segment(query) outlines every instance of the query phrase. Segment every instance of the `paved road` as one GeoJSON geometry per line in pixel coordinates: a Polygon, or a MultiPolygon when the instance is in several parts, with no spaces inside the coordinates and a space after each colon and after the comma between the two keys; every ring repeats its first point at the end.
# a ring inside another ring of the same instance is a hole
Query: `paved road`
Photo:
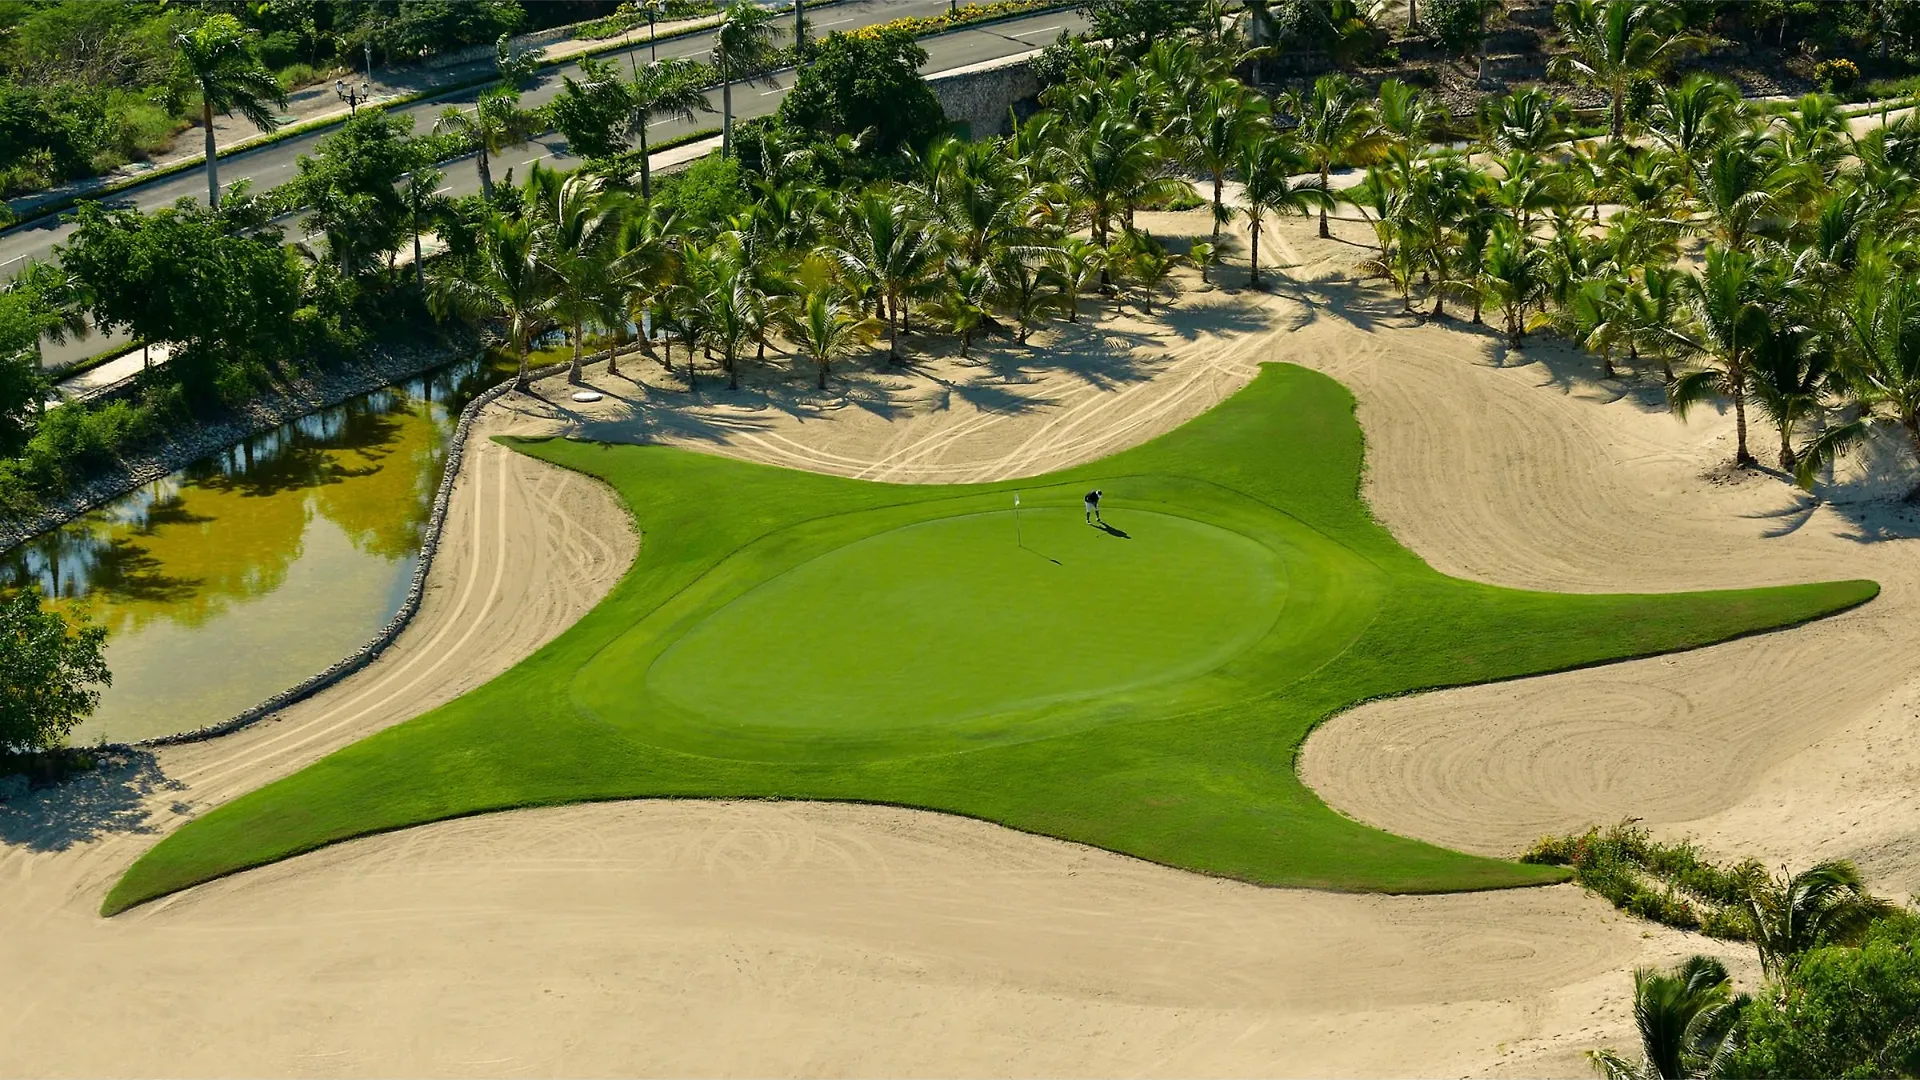
{"type": "MultiPolygon", "coordinates": [[[[1073,11],[1055,11],[987,26],[954,31],[924,40],[930,58],[923,70],[929,74],[1030,50],[1049,41],[1062,29],[1076,32],[1085,28],[1084,18],[1073,11]]],[[[294,176],[300,155],[311,153],[329,131],[320,131],[221,159],[222,187],[250,178],[254,191],[264,191],[294,176]]],[[[818,12],[812,27],[820,34],[916,15],[946,11],[948,0],[850,0],[818,12]]],[[[0,274],[10,274],[26,259],[47,260],[72,227],[48,219],[0,233],[0,274]]],[[[102,201],[108,206],[152,210],[188,197],[204,203],[206,179],[202,169],[194,169],[123,191],[102,201]]],[[[490,162],[497,179],[511,167],[519,177],[532,161],[567,162],[564,140],[550,134],[523,148],[512,148],[490,162]]],[[[775,86],[735,87],[735,118],[743,119],[771,113],[791,85],[792,73],[781,73],[775,86]]],[[[447,105],[471,105],[482,88],[470,88],[392,110],[424,133],[447,105]]],[[[534,108],[558,95],[565,75],[579,75],[577,63],[543,70],[539,84],[523,93],[523,104],[534,108]]],[[[711,51],[712,33],[703,32],[659,44],[660,57],[704,57],[711,51]]],[[[446,166],[450,192],[461,195],[478,189],[477,172],[470,157],[446,166]]],[[[104,339],[97,336],[89,342],[52,349],[47,357],[48,364],[62,364],[102,350],[104,339]]],[[[649,133],[655,140],[718,123],[718,114],[691,125],[659,123],[649,133]]],[[[647,61],[645,45],[604,56],[623,64],[647,61]]],[[[717,89],[711,96],[717,109],[721,95],[717,89]]]]}

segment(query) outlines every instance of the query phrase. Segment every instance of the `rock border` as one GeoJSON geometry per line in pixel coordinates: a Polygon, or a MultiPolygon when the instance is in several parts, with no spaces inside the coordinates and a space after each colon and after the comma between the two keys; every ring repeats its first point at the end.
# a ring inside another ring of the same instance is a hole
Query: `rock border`
{"type": "MultiPolygon", "coordinates": [[[[518,388],[518,379],[510,379],[481,393],[466,405],[450,437],[443,472],[406,597],[393,617],[371,640],[350,655],[300,683],[228,719],[187,732],[124,743],[97,744],[106,749],[126,749],[177,745],[209,740],[239,730],[326,689],[372,662],[398,637],[418,611],[425,594],[428,575],[436,555],[456,479],[464,461],[466,444],[473,423],[485,408],[518,388]]],[[[528,384],[569,370],[570,360],[529,370],[528,384]]],[[[583,364],[605,357],[604,351],[582,359],[583,364]]]]}

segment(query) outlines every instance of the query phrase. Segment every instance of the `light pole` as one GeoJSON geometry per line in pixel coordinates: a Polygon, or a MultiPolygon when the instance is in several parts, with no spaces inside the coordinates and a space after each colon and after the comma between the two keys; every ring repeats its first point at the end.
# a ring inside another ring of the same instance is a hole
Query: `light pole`
{"type": "Polygon", "coordinates": [[[336,80],[336,93],[340,100],[348,104],[350,108],[350,116],[357,115],[357,108],[359,104],[366,103],[370,100],[370,87],[365,83],[356,88],[349,86],[342,80],[336,80]]]}

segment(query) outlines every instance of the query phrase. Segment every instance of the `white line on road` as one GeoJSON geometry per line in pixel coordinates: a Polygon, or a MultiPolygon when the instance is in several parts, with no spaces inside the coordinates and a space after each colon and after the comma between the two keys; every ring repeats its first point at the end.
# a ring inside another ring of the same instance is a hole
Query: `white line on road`
{"type": "Polygon", "coordinates": [[[531,165],[541,160],[555,156],[556,152],[549,152],[549,153],[537,156],[538,157],[519,163],[523,166],[531,165]]]}
{"type": "Polygon", "coordinates": [[[775,94],[788,92],[793,87],[789,86],[787,87],[776,87],[771,90],[762,92],[757,96],[769,96],[775,94]]]}
{"type": "Polygon", "coordinates": [[[1018,38],[1030,35],[1050,32],[1060,30],[1064,28],[1064,24],[1048,27],[1008,34],[1009,37],[1018,38]]]}

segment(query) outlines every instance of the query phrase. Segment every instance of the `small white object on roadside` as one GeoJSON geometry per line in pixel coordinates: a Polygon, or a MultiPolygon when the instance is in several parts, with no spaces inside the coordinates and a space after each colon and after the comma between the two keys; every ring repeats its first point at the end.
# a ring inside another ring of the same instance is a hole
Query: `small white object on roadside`
{"type": "Polygon", "coordinates": [[[580,390],[575,392],[571,396],[573,401],[583,403],[597,402],[603,399],[603,395],[598,392],[590,390],[580,390]]]}

